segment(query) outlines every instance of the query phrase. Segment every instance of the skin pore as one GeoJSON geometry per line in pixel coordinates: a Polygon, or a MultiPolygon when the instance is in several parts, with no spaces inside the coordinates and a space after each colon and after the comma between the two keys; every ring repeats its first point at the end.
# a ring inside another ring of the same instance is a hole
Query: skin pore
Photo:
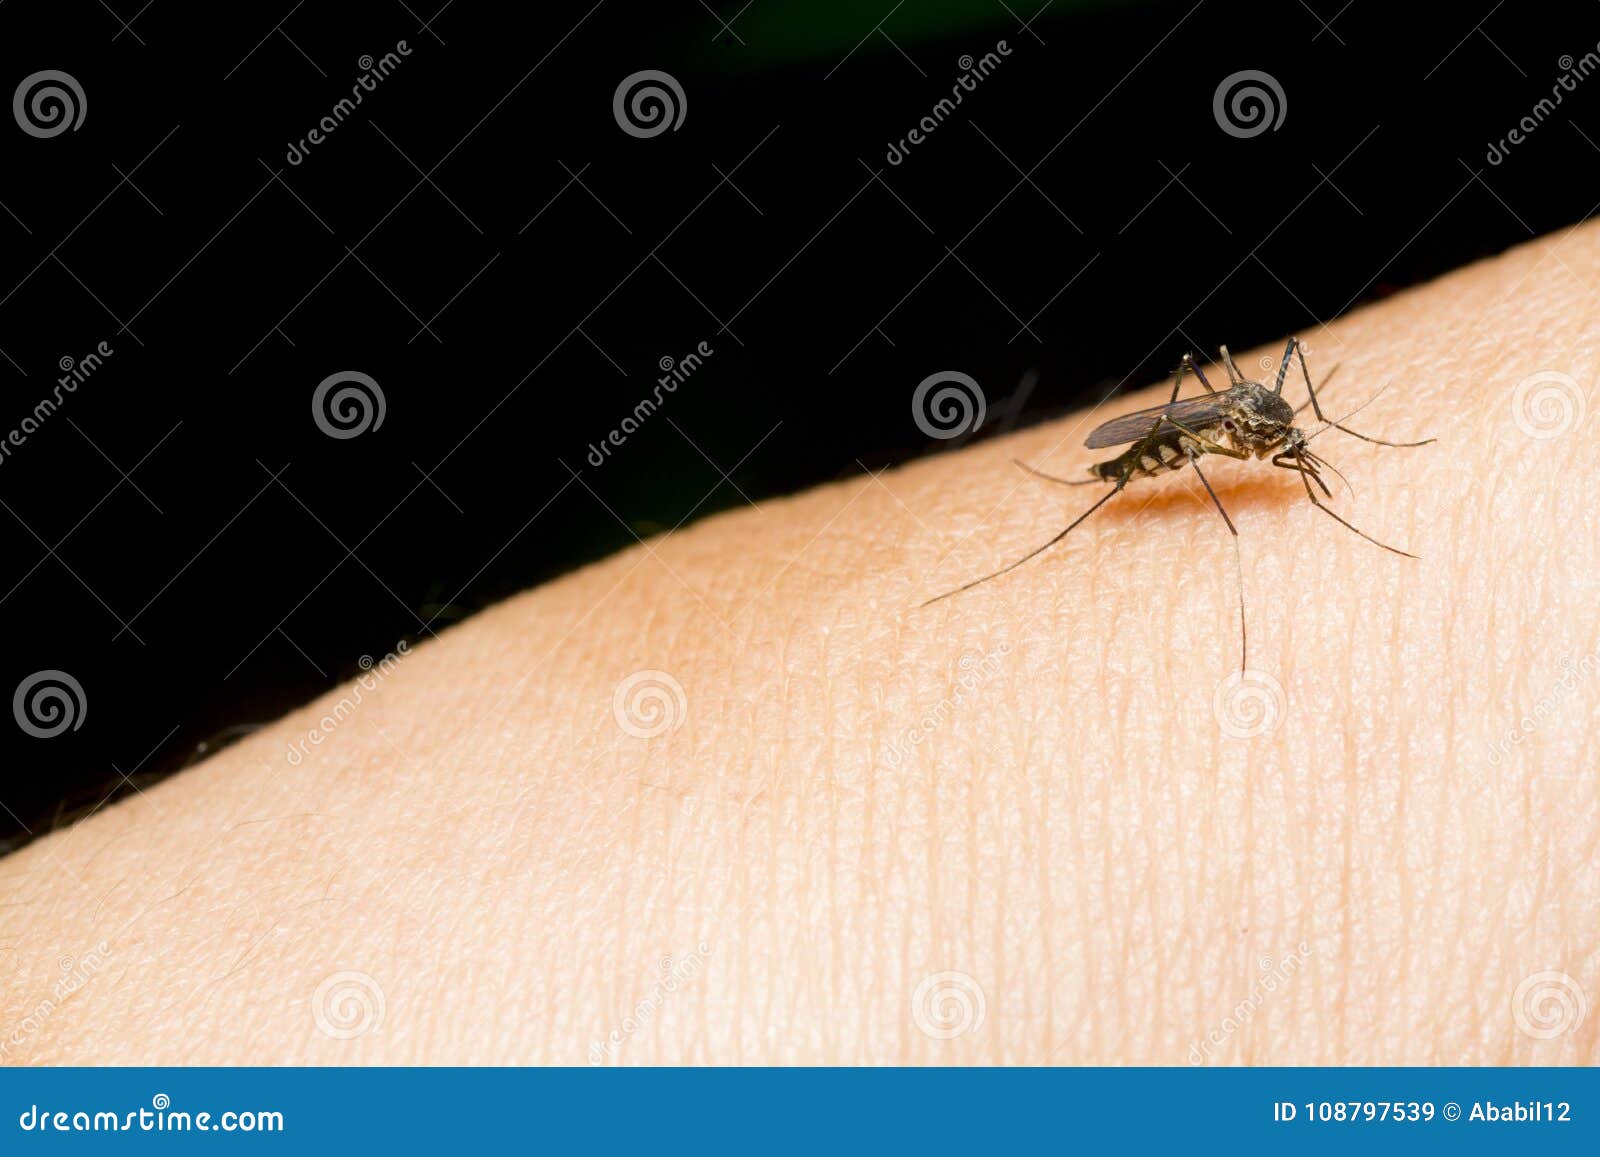
{"type": "MultiPolygon", "coordinates": [[[[1302,334],[1332,417],[1388,386],[1350,425],[1388,440],[1440,439],[1423,449],[1383,449],[1331,431],[1314,444],[1355,486],[1336,485],[1332,509],[1417,561],[1382,552],[1312,508],[1293,472],[1212,457],[1202,463],[1240,533],[1254,675],[1239,685],[1236,576],[1232,540],[1192,471],[1132,485],[1046,554],[1001,578],[923,609],[920,602],[1021,557],[1103,494],[1025,476],[1011,458],[1068,478],[1085,477],[1088,429],[1120,412],[1165,401],[1170,381],[1045,426],[708,519],[505,602],[346,687],[193,768],[0,861],[0,1063],[1425,1063],[1600,1063],[1600,636],[1594,386],[1600,367],[1600,227],[1542,239],[1302,334]]],[[[1251,377],[1283,348],[1233,352],[1251,377]]]]}

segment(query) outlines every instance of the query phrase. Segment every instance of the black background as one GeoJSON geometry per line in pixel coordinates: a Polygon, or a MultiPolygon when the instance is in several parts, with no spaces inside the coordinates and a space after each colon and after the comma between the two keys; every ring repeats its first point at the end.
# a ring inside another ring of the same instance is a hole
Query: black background
{"type": "Polygon", "coordinates": [[[0,831],[12,845],[176,769],[238,730],[270,720],[382,655],[508,594],[706,513],[947,448],[912,421],[912,389],[937,370],[972,374],[989,400],[982,438],[1162,377],[1184,351],[1314,332],[1320,320],[1593,213],[1600,195],[1600,79],[1589,78],[1497,166],[1485,156],[1600,38],[1596,4],[1167,3],[988,0],[781,3],[777,0],[515,5],[425,1],[257,6],[13,1],[0,7],[0,89],[46,68],[68,72],[84,89],[88,113],[79,128],[41,140],[0,119],[0,439],[51,393],[59,363],[108,342],[114,354],[0,462],[4,698],[37,671],[64,670],[84,689],[74,728],[48,739],[0,727],[0,831]],[[327,437],[312,419],[317,383],[346,369],[371,374],[385,395],[384,423],[352,439],[327,437]],[[623,132],[612,110],[618,84],[642,68],[669,72],[686,94],[682,125],[646,139],[623,132]],[[1212,99],[1227,75],[1263,70],[1284,90],[1283,123],[1248,138],[1223,132],[1212,99]],[[674,360],[707,341],[714,355],[600,468],[585,460],[674,360]],[[296,166],[285,155],[358,81],[364,55],[381,56],[404,39],[411,54],[296,166]],[[1011,54],[898,166],[885,153],[1000,39],[1011,54]]]}

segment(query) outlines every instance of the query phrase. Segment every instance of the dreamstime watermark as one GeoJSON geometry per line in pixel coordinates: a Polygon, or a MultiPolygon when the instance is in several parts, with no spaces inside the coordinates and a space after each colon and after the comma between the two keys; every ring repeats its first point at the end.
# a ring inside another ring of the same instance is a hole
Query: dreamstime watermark
{"type": "Polygon", "coordinates": [[[20,729],[34,738],[48,739],[81,728],[86,716],[87,704],[84,689],[77,679],[65,671],[47,668],[29,675],[18,684],[13,697],[13,715],[20,729]]]}
{"type": "Polygon", "coordinates": [[[1260,70],[1242,70],[1226,76],[1216,88],[1213,98],[1213,114],[1217,124],[1228,135],[1242,139],[1252,138],[1279,128],[1286,118],[1287,102],[1283,88],[1273,76],[1260,70]]]}
{"type": "Polygon", "coordinates": [[[1578,84],[1600,68],[1600,45],[1575,60],[1571,54],[1563,54],[1557,61],[1562,73],[1551,88],[1551,96],[1539,100],[1503,138],[1488,143],[1485,159],[1492,166],[1497,166],[1505,160],[1512,148],[1524,142],[1562,102],[1565,94],[1574,92],[1578,84]]]}
{"type": "Polygon", "coordinates": [[[980,1030],[986,1015],[986,999],[982,988],[971,974],[959,971],[941,971],[929,975],[919,983],[911,997],[911,1014],[914,1025],[932,1039],[947,1040],[980,1030]]]}
{"type": "Polygon", "coordinates": [[[1250,739],[1269,733],[1278,727],[1286,714],[1287,700],[1283,685],[1275,678],[1263,670],[1248,668],[1243,671],[1232,672],[1216,685],[1213,700],[1213,712],[1219,726],[1225,735],[1238,739],[1250,739]]]}
{"type": "Polygon", "coordinates": [[[156,1093],[151,1099],[151,1107],[120,1112],[100,1108],[88,1110],[55,1110],[33,1103],[18,1116],[18,1127],[25,1133],[117,1133],[264,1132],[281,1133],[285,1131],[284,1113],[274,1110],[225,1110],[220,1112],[171,1109],[172,1099],[167,1093],[156,1093]]]}
{"type": "Polygon", "coordinates": [[[100,341],[94,350],[78,359],[68,356],[61,357],[56,365],[62,372],[49,396],[40,399],[33,408],[0,443],[0,464],[4,463],[15,448],[22,446],[64,402],[66,397],[71,395],[101,367],[114,351],[108,342],[100,341]]]}
{"type": "Polygon", "coordinates": [[[684,90],[673,76],[658,70],[642,70],[625,77],[616,88],[613,99],[613,111],[616,122],[625,133],[636,138],[648,139],[679,128],[686,118],[687,102],[684,90]]]}
{"type": "Polygon", "coordinates": [[[1555,439],[1579,428],[1587,415],[1588,401],[1585,392],[1573,376],[1558,370],[1542,370],[1526,377],[1513,390],[1511,401],[1512,416],[1517,428],[1528,437],[1541,441],[1555,439]]]}
{"type": "Polygon", "coordinates": [[[902,736],[892,739],[882,758],[887,767],[897,767],[903,762],[909,752],[919,746],[934,734],[958,708],[966,705],[972,695],[999,672],[1002,660],[1011,653],[1012,645],[1004,641],[997,648],[981,656],[963,655],[958,662],[959,671],[955,690],[921,713],[916,723],[906,728],[902,736]]]}
{"type": "Polygon", "coordinates": [[[963,101],[964,94],[976,91],[979,84],[990,75],[1012,51],[1004,39],[996,42],[995,49],[974,60],[970,54],[962,55],[957,62],[963,72],[951,88],[951,97],[941,98],[901,140],[889,142],[885,157],[890,166],[897,166],[905,160],[913,147],[922,143],[948,118],[963,101]]]}
{"type": "Polygon", "coordinates": [[[75,131],[84,123],[87,113],[87,100],[82,86],[69,74],[55,70],[44,70],[27,76],[14,91],[13,112],[17,125],[28,135],[42,139],[54,138],[68,131],[75,131]]]}
{"type": "Polygon", "coordinates": [[[383,989],[373,977],[362,971],[345,970],[333,973],[323,979],[313,994],[311,1008],[314,1022],[319,1031],[334,1039],[348,1041],[381,1029],[386,1013],[386,1001],[383,989]]]}
{"type": "Polygon", "coordinates": [[[1251,1020],[1269,995],[1281,987],[1304,966],[1305,959],[1313,953],[1311,947],[1303,940],[1276,963],[1269,956],[1259,960],[1260,974],[1252,984],[1249,994],[1235,1005],[1229,1014],[1217,1025],[1208,1030],[1203,1039],[1191,1043],[1187,1059],[1191,1065],[1198,1066],[1211,1058],[1212,1051],[1225,1043],[1251,1020]]]}
{"type": "Polygon", "coordinates": [[[1511,1001],[1513,1019],[1518,1029],[1531,1038],[1548,1040],[1577,1030],[1587,1015],[1587,996],[1580,982],[1565,972],[1548,970],[1534,973],[1523,979],[1516,988],[1511,1001]]]}
{"type": "Polygon", "coordinates": [[[381,427],[386,414],[386,399],[382,388],[372,376],[358,371],[340,371],[325,378],[314,390],[311,405],[314,422],[323,433],[335,439],[347,440],[381,427]]]}
{"type": "Polygon", "coordinates": [[[675,993],[705,967],[705,958],[713,952],[710,943],[701,940],[694,950],[679,958],[663,957],[658,964],[660,976],[648,994],[635,1003],[632,1011],[603,1039],[592,1042],[588,1055],[591,1066],[600,1066],[615,1055],[626,1041],[651,1021],[663,1005],[667,997],[675,993]]]}
{"type": "Polygon", "coordinates": [[[51,990],[50,995],[25,1012],[21,1018],[0,1034],[0,1058],[8,1057],[13,1049],[23,1047],[65,1001],[82,988],[103,968],[110,954],[107,942],[103,940],[78,957],[64,956],[57,962],[61,974],[51,990]]]}
{"type": "Polygon", "coordinates": [[[1497,766],[1510,755],[1511,749],[1518,747],[1557,713],[1562,706],[1576,691],[1580,683],[1591,678],[1600,665],[1600,650],[1575,659],[1564,655],[1557,664],[1563,672],[1553,685],[1514,726],[1507,730],[1503,738],[1488,744],[1488,764],[1497,766]]]}
{"type": "Polygon", "coordinates": [[[929,375],[915,387],[911,402],[913,420],[925,436],[940,440],[947,440],[972,434],[981,427],[986,415],[987,406],[985,394],[978,382],[968,374],[959,371],[947,370],[929,375]]]}
{"type": "Polygon", "coordinates": [[[655,669],[645,669],[631,674],[616,686],[613,696],[613,715],[618,727],[627,734],[642,739],[650,739],[675,730],[682,725],[687,713],[687,698],[682,684],[668,672],[655,669]]]}
{"type": "Polygon", "coordinates": [[[350,692],[341,698],[305,735],[289,744],[286,759],[291,766],[298,766],[309,753],[309,747],[319,746],[344,722],[351,717],[364,701],[398,666],[409,653],[409,645],[403,640],[397,643],[395,650],[376,661],[364,654],[358,662],[363,674],[353,681],[350,692]]]}
{"type": "Polygon", "coordinates": [[[334,104],[329,113],[321,118],[316,126],[300,139],[289,143],[285,158],[291,166],[298,166],[305,160],[313,147],[320,144],[349,118],[363,101],[365,94],[375,91],[379,83],[392,74],[412,51],[405,40],[398,40],[394,50],[375,60],[370,54],[361,56],[357,62],[363,73],[351,88],[351,97],[342,98],[334,104]]]}
{"type": "Polygon", "coordinates": [[[662,405],[666,395],[671,395],[715,353],[709,342],[702,340],[691,352],[676,360],[669,356],[663,356],[657,364],[662,373],[658,379],[651,396],[644,397],[635,405],[631,414],[598,443],[590,443],[586,460],[597,469],[604,464],[614,447],[621,447],[662,405]]]}

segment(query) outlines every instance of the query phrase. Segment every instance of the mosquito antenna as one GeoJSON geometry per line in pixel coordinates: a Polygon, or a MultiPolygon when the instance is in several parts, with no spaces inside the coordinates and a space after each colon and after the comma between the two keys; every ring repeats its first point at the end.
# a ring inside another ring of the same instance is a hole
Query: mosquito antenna
{"type": "Polygon", "coordinates": [[[983,583],[1006,574],[1041,554],[1062,540],[1075,528],[1119,492],[1124,486],[1120,482],[1115,488],[1100,499],[1053,538],[1014,562],[994,572],[924,602],[920,607],[924,607],[963,592],[983,583]]]}
{"type": "Polygon", "coordinates": [[[1013,463],[1025,472],[1051,482],[1072,486],[1087,485],[1103,480],[1095,478],[1076,480],[1063,478],[1046,473],[1034,468],[1018,459],[1013,458],[1013,463]]]}

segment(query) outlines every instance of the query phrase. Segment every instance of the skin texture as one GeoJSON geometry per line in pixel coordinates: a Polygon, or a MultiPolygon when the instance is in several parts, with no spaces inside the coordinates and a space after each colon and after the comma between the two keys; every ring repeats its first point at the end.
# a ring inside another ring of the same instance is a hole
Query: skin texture
{"type": "MultiPolygon", "coordinates": [[[[1331,432],[1314,444],[1352,480],[1334,509],[1420,561],[1385,554],[1311,508],[1297,477],[1259,462],[1204,461],[1240,532],[1256,682],[1240,697],[1233,544],[1192,472],[1134,484],[1052,551],[1006,577],[922,610],[918,603],[1012,560],[1051,536],[1104,491],[1054,486],[1016,471],[1012,456],[1074,479],[1097,457],[1080,444],[1098,421],[1164,399],[1170,382],[1048,425],[703,521],[503,603],[401,659],[295,764],[288,752],[354,691],[348,686],[175,778],[36,843],[0,864],[0,1059],[7,1063],[823,1062],[988,1063],[1589,1063],[1600,1061],[1600,642],[1594,385],[1600,366],[1600,228],[1549,237],[1303,334],[1335,415],[1390,387],[1349,424],[1388,439],[1440,438],[1425,449],[1381,449],[1331,432]],[[1224,733],[1250,729],[1262,686],[1277,722],[1252,739],[1224,733]]],[[[1283,345],[1235,355],[1253,376],[1283,345]]]]}

